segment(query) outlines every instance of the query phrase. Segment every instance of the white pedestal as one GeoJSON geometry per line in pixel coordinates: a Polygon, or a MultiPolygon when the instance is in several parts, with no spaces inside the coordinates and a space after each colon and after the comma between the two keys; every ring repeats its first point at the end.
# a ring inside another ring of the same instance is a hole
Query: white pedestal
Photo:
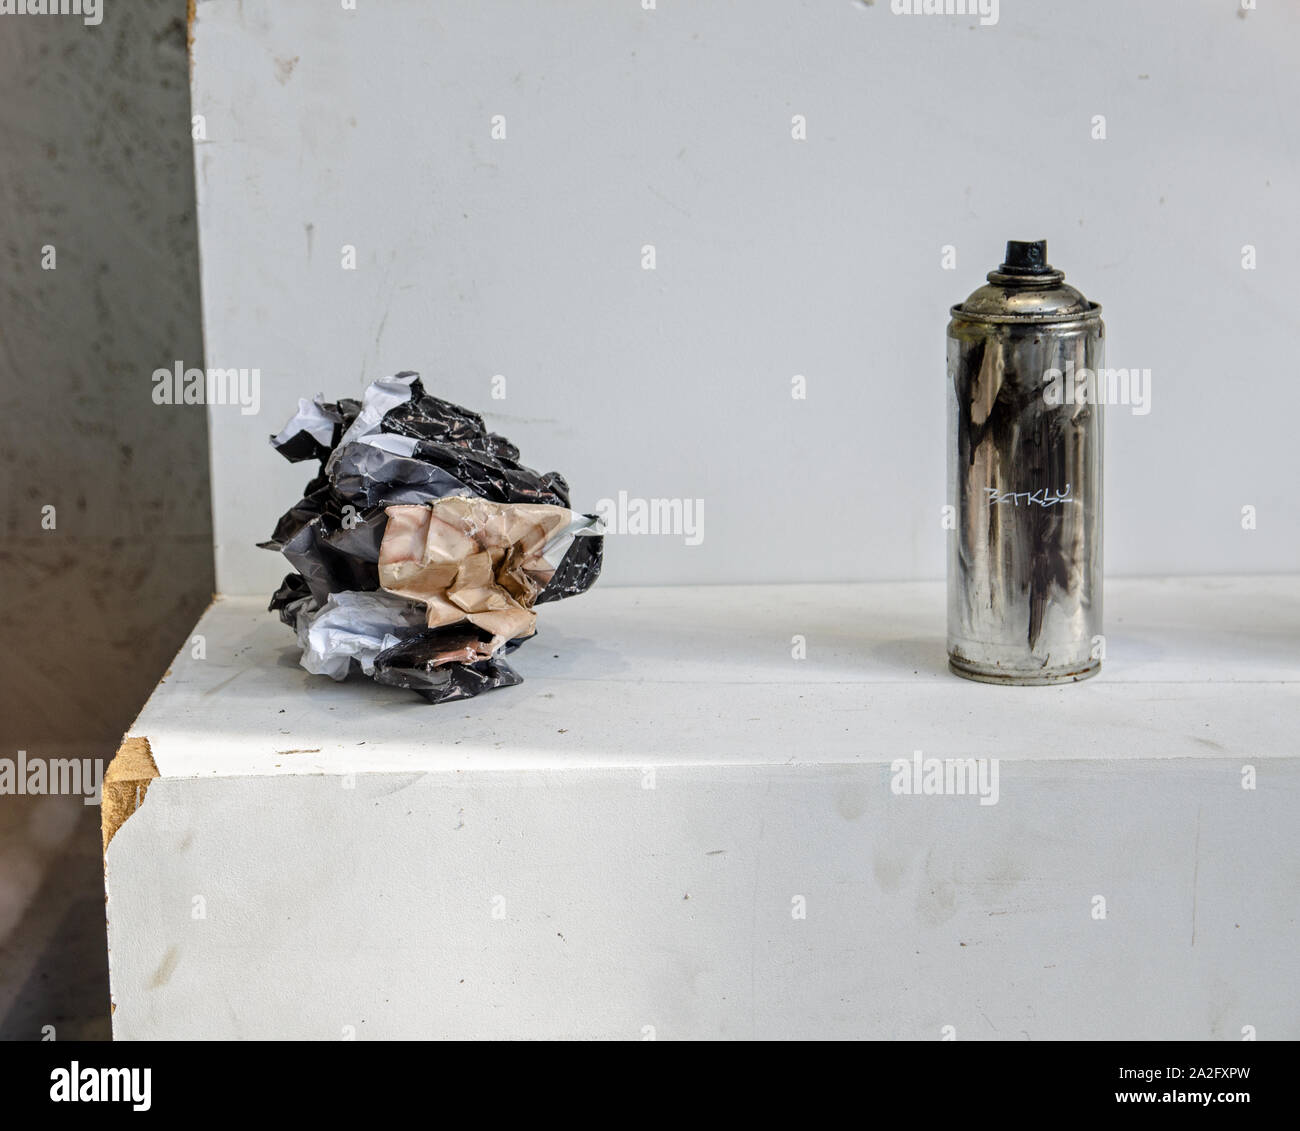
{"type": "Polygon", "coordinates": [[[133,727],[157,766],[142,802],[130,781],[106,792],[119,806],[106,856],[114,1031],[117,1038],[832,1037],[960,1038],[1240,1038],[1248,1025],[1262,1038],[1300,1038],[1296,862],[1300,855],[1300,581],[1292,577],[1107,583],[1108,657],[1099,678],[1063,688],[998,688],[958,680],[944,666],[942,585],[606,589],[541,609],[539,636],[513,656],[525,685],[437,708],[361,678],[339,685],[299,669],[291,633],[257,599],[219,599],[197,625],[207,658],[185,648],[133,727]],[[999,758],[998,799],[895,794],[892,760],[924,758],[999,758]]]}

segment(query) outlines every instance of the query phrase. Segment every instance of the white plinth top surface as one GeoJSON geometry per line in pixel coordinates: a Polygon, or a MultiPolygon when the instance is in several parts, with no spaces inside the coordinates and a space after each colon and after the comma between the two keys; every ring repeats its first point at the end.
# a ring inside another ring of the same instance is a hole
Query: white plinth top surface
{"type": "Polygon", "coordinates": [[[539,608],[539,633],[509,658],[527,682],[461,702],[429,706],[412,692],[381,686],[358,674],[341,684],[299,668],[294,634],[257,598],[220,598],[195,626],[205,653],[188,640],[129,733],[147,738],[162,777],[271,774],[880,762],[913,755],[1052,759],[1164,757],[1284,757],[1300,748],[1300,576],[1109,581],[1106,590],[1106,658],[1100,676],[1076,685],[1025,688],[988,686],[953,677],[946,668],[944,586],[940,583],[722,587],[608,588],[539,608]]]}

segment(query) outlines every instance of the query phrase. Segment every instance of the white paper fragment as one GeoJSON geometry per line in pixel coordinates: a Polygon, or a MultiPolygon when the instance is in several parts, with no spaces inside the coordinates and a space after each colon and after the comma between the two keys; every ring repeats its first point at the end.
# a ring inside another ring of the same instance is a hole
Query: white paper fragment
{"type": "Polygon", "coordinates": [[[412,393],[411,386],[419,377],[415,372],[378,379],[367,387],[363,395],[361,410],[352,424],[343,435],[326,463],[325,471],[329,471],[337,460],[340,452],[349,444],[378,431],[385,415],[394,408],[410,401],[412,393]]]}
{"type": "Polygon", "coordinates": [[[359,438],[353,442],[363,444],[396,455],[409,458],[414,454],[419,441],[414,437],[393,433],[379,432],[359,438]]]}
{"type": "Polygon", "coordinates": [[[332,441],[335,422],[326,415],[322,409],[323,395],[319,393],[313,401],[299,397],[297,413],[271,442],[278,447],[286,443],[299,432],[307,432],[324,447],[328,448],[332,441]]]}
{"type": "Polygon", "coordinates": [[[603,534],[605,529],[603,522],[599,517],[590,516],[574,512],[571,522],[565,529],[556,532],[541,550],[541,555],[553,569],[558,568],[576,536],[581,535],[596,535],[603,534]]]}
{"type": "Polygon", "coordinates": [[[378,654],[425,625],[424,607],[383,592],[340,591],[332,594],[318,611],[299,613],[297,624],[298,639],[302,652],[300,664],[309,672],[342,681],[347,677],[352,659],[358,660],[365,674],[372,675],[374,659],[378,654]]]}

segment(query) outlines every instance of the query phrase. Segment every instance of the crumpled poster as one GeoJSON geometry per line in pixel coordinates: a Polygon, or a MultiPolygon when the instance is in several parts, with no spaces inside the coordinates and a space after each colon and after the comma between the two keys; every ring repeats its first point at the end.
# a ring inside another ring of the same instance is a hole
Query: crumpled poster
{"type": "Polygon", "coordinates": [[[294,567],[269,604],[297,634],[304,669],[340,680],[357,670],[379,682],[413,690],[431,703],[460,699],[523,681],[503,657],[537,632],[535,606],[587,591],[599,575],[604,547],[600,519],[570,510],[568,484],[558,472],[539,474],[519,462],[519,450],[505,438],[488,431],[479,415],[426,393],[417,373],[406,372],[371,383],[360,400],[300,400],[297,414],[270,442],[289,461],[319,460],[319,471],[261,547],[281,551],[294,567]]]}

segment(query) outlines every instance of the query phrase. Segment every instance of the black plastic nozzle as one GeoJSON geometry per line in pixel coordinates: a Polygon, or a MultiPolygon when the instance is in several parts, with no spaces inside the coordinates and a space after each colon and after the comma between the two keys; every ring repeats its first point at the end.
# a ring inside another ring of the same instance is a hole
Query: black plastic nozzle
{"type": "Polygon", "coordinates": [[[1022,275],[1038,275],[1050,273],[1052,269],[1047,262],[1046,239],[1036,241],[1008,241],[1006,248],[1005,261],[999,269],[1003,274],[1022,275]]]}

